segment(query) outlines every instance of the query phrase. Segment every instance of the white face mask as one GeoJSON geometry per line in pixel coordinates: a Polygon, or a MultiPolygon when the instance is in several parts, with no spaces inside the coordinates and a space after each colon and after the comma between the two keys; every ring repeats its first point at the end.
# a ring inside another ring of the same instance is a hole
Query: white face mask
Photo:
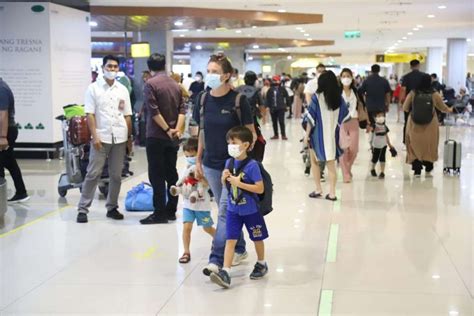
{"type": "Polygon", "coordinates": [[[341,81],[344,86],[346,86],[346,87],[351,85],[352,83],[352,79],[347,77],[343,78],[342,77],[341,81]]]}
{"type": "Polygon", "coordinates": [[[385,123],[385,117],[376,117],[375,119],[376,123],[381,124],[385,123]]]}
{"type": "Polygon", "coordinates": [[[237,157],[241,156],[242,152],[240,148],[240,145],[234,144],[229,144],[228,147],[228,153],[231,157],[235,158],[239,158],[237,157]]]}
{"type": "Polygon", "coordinates": [[[104,70],[104,77],[109,80],[114,80],[117,76],[117,72],[104,70]]]}
{"type": "Polygon", "coordinates": [[[202,78],[200,76],[196,76],[195,79],[195,81],[200,82],[202,81],[202,78]]]}

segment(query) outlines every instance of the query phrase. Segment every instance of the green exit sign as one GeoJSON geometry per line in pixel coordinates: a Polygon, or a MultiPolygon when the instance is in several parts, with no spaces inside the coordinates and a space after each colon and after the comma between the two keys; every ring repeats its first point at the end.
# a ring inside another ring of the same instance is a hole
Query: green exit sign
{"type": "Polygon", "coordinates": [[[360,38],[361,36],[361,32],[359,31],[345,31],[344,34],[344,38],[349,39],[360,38]]]}

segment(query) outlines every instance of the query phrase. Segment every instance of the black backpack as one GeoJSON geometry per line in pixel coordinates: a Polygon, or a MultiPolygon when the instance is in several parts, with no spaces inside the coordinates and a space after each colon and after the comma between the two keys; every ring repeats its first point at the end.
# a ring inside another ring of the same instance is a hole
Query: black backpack
{"type": "Polygon", "coordinates": [[[431,93],[415,93],[414,98],[412,104],[412,114],[411,114],[413,122],[420,125],[426,125],[432,122],[433,116],[433,101],[431,93]]]}
{"type": "MultiPolygon", "coordinates": [[[[273,190],[273,184],[272,179],[269,173],[268,173],[260,162],[256,161],[259,167],[261,173],[264,186],[264,191],[262,194],[258,194],[256,200],[260,213],[264,216],[272,212],[273,210],[272,202],[273,190]]],[[[252,159],[248,158],[243,161],[242,162],[237,170],[234,169],[235,159],[231,158],[228,168],[231,172],[233,176],[238,176],[245,167],[252,159]]],[[[242,193],[235,201],[237,205],[243,197],[242,193]]],[[[227,187],[230,191],[230,185],[228,182],[227,187]]],[[[251,195],[255,197],[255,194],[251,194],[251,195]]]]}

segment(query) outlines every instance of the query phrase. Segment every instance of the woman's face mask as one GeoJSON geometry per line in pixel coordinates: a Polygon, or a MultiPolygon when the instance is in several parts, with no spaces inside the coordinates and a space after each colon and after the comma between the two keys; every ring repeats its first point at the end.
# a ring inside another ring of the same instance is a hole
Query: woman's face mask
{"type": "Polygon", "coordinates": [[[221,79],[221,75],[217,74],[207,74],[206,79],[206,87],[208,87],[212,89],[216,89],[220,87],[222,84],[221,79]]]}

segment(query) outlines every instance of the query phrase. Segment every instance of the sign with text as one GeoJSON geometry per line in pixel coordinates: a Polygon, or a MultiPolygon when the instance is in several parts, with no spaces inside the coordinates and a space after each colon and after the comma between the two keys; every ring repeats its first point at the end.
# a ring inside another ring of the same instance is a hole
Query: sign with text
{"type": "Polygon", "coordinates": [[[354,30],[350,31],[345,31],[344,34],[344,38],[347,39],[353,39],[360,38],[361,36],[361,32],[358,30],[354,30]]]}
{"type": "Polygon", "coordinates": [[[413,60],[416,59],[423,63],[426,61],[426,57],[424,54],[414,53],[409,53],[405,54],[399,53],[401,54],[384,54],[376,55],[376,62],[395,63],[408,63],[413,60]]]}

